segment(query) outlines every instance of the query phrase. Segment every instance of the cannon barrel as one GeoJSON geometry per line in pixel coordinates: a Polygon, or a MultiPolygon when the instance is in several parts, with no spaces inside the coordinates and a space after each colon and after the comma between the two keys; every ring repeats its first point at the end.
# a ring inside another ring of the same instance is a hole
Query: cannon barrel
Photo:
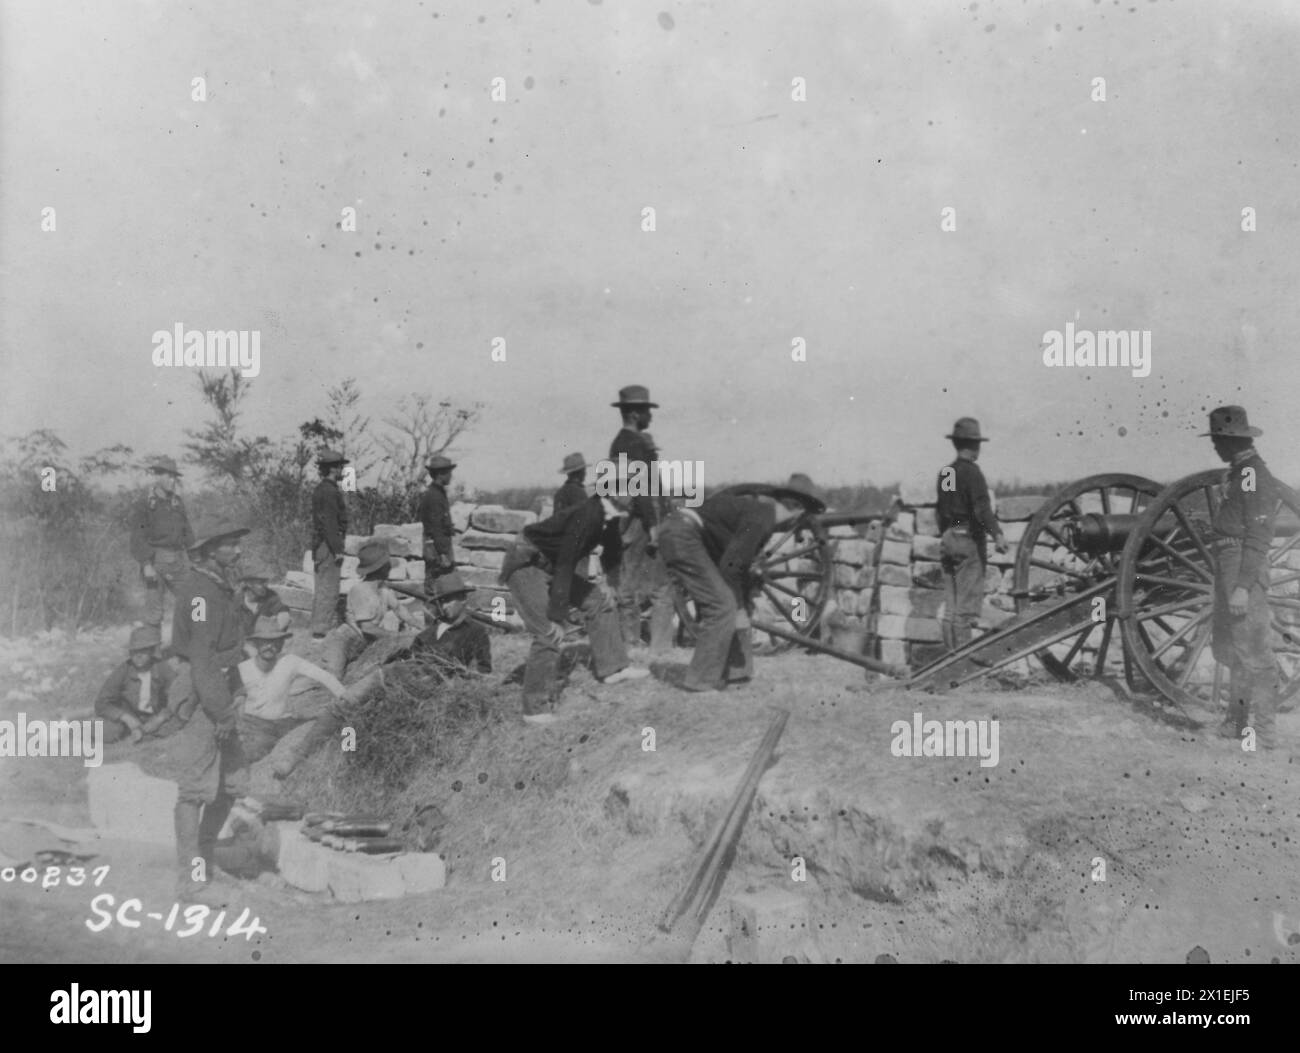
{"type": "Polygon", "coordinates": [[[1139,516],[1131,514],[1106,514],[1090,513],[1077,517],[1065,524],[1066,538],[1070,547],[1087,554],[1097,554],[1122,550],[1138,521],[1139,516]]]}

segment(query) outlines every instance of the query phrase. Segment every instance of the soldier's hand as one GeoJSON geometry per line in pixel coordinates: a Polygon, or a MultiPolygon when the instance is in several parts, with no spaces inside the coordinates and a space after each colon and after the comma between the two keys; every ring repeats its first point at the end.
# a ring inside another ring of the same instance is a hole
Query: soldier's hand
{"type": "Polygon", "coordinates": [[[1004,536],[999,536],[995,543],[995,549],[1000,554],[1005,554],[1009,551],[1009,546],[1004,536]]]}
{"type": "Polygon", "coordinates": [[[542,638],[546,642],[558,647],[562,644],[566,634],[565,628],[561,625],[552,621],[542,638]]]}
{"type": "Polygon", "coordinates": [[[158,576],[155,567],[150,563],[144,563],[142,566],[142,572],[144,579],[148,582],[156,581],[158,576]]]}
{"type": "Polygon", "coordinates": [[[1229,613],[1233,616],[1238,617],[1243,616],[1247,613],[1249,601],[1249,590],[1243,587],[1236,587],[1230,595],[1228,605],[1229,613]]]}

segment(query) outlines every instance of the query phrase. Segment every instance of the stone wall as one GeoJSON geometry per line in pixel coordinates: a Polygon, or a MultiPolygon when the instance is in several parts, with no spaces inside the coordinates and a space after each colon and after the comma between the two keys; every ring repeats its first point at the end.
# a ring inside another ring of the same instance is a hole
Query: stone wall
{"type": "MultiPolygon", "coordinates": [[[[875,637],[866,641],[866,650],[891,663],[921,666],[944,653],[940,624],[945,608],[939,532],[934,504],[908,504],[885,529],[881,544],[882,520],[856,527],[832,527],[833,590],[823,616],[824,636],[856,648],[863,637],[875,637]],[[879,563],[872,565],[878,545],[880,550],[879,563]]],[[[1026,530],[1027,522],[1045,498],[1030,496],[1004,498],[996,508],[1010,549],[1002,555],[989,546],[985,601],[979,625],[981,629],[994,628],[1009,618],[1016,609],[1012,596],[1017,545],[1026,530]]]]}

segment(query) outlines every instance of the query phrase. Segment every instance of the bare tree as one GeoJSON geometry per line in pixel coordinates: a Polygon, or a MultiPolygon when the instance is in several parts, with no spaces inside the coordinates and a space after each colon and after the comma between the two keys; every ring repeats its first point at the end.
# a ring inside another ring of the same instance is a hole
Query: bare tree
{"type": "Polygon", "coordinates": [[[244,438],[239,435],[239,420],[243,402],[250,390],[250,385],[236,367],[225,374],[210,374],[205,371],[197,375],[202,398],[212,411],[214,418],[198,429],[184,429],[189,441],[184,444],[189,460],[214,479],[238,485],[259,479],[268,469],[274,453],[273,445],[267,437],[244,438]]]}
{"type": "Polygon", "coordinates": [[[324,422],[337,434],[343,450],[351,461],[359,479],[376,466],[378,459],[376,444],[369,430],[372,418],[362,415],[356,408],[361,398],[361,393],[355,378],[349,377],[327,391],[327,404],[324,422]]]}
{"type": "Polygon", "coordinates": [[[434,403],[430,395],[403,396],[396,404],[397,414],[382,421],[391,433],[376,437],[385,455],[380,478],[381,485],[408,492],[419,489],[424,479],[424,467],[430,458],[449,450],[459,437],[477,423],[481,415],[482,403],[474,403],[469,408],[455,406],[447,399],[434,403]]]}

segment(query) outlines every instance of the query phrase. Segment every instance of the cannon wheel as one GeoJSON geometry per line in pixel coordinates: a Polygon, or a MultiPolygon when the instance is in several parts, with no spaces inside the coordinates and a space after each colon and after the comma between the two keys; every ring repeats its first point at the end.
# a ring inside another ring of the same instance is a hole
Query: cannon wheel
{"type": "MultiPolygon", "coordinates": [[[[790,626],[791,631],[810,638],[815,636],[832,590],[833,570],[829,533],[816,517],[827,509],[821,501],[798,492],[764,484],[739,484],[723,492],[742,495],[768,495],[798,503],[801,512],[783,519],[779,508],[777,528],[754,561],[751,580],[755,603],[755,617],[790,626]]],[[[779,651],[794,646],[790,642],[768,636],[772,649],[779,651]]]]}
{"type": "MultiPolygon", "coordinates": [[[[1083,590],[1118,574],[1119,553],[1090,554],[1077,550],[1063,526],[1067,521],[1088,513],[1115,514],[1139,514],[1161,490],[1161,485],[1145,477],[1122,473],[1106,473],[1075,481],[1048,497],[1031,518],[1017,548],[1013,593],[1019,614],[1029,609],[1035,602],[1083,590]]],[[[1083,632],[1056,645],[1062,656],[1046,649],[1038,654],[1046,669],[1059,679],[1074,680],[1071,664],[1090,638],[1095,639],[1096,659],[1088,675],[1095,677],[1103,673],[1112,641],[1120,646],[1114,632],[1114,611],[1108,610],[1104,621],[1099,620],[1083,632]]]]}
{"type": "MultiPolygon", "coordinates": [[[[1222,468],[1189,475],[1166,488],[1144,512],[1122,552],[1116,600],[1127,652],[1151,685],[1178,708],[1217,716],[1228,678],[1226,668],[1214,661],[1211,646],[1216,561],[1205,536],[1219,506],[1222,468]]],[[[1274,650],[1279,665],[1281,698],[1285,700],[1300,691],[1300,554],[1300,498],[1288,488],[1281,486],[1276,535],[1269,554],[1272,579],[1268,597],[1271,608],[1274,650]]]]}

